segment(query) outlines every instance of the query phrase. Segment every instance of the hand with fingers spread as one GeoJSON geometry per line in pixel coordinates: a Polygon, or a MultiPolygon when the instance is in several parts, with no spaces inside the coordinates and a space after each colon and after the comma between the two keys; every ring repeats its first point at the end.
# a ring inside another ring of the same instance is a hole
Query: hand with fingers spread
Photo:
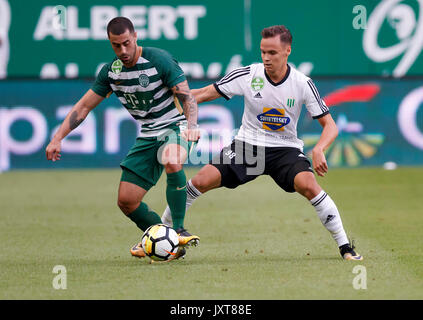
{"type": "Polygon", "coordinates": [[[328,167],[326,159],[323,150],[315,147],[312,152],[312,158],[313,168],[318,175],[322,177],[328,172],[328,167]]]}

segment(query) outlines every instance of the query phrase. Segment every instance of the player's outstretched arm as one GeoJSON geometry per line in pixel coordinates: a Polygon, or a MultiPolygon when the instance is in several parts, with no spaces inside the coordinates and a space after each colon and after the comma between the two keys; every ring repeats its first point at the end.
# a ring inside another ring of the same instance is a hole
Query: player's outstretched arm
{"type": "Polygon", "coordinates": [[[210,85],[199,89],[195,89],[191,90],[191,91],[194,96],[194,97],[198,104],[209,101],[214,100],[221,97],[221,96],[217,91],[214,86],[215,85],[210,85]]]}
{"type": "Polygon", "coordinates": [[[56,133],[49,144],[46,148],[46,154],[47,160],[51,160],[53,161],[60,160],[61,142],[70,132],[79,126],[86,117],[90,111],[96,107],[104,98],[96,93],[90,89],[86,93],[73,107],[68,114],[64,120],[56,133]]]}
{"type": "Polygon", "coordinates": [[[188,129],[182,133],[185,139],[189,141],[197,141],[200,136],[200,132],[199,132],[197,123],[198,117],[198,106],[196,100],[191,92],[186,80],[171,88],[176,97],[182,102],[184,114],[187,119],[188,125],[188,129]]]}
{"type": "Polygon", "coordinates": [[[324,153],[325,149],[326,151],[336,138],[338,134],[338,130],[336,125],[333,119],[330,114],[328,114],[318,119],[319,122],[323,128],[321,136],[318,142],[312,151],[312,160],[314,169],[318,175],[323,177],[328,170],[326,159],[324,153]]]}

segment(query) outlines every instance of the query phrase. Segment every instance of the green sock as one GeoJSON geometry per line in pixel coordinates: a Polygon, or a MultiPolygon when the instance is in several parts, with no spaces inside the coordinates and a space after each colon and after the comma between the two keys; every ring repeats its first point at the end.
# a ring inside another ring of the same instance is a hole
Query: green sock
{"type": "Polygon", "coordinates": [[[161,219],[158,214],[153,211],[149,208],[147,204],[141,202],[138,208],[126,216],[129,218],[143,231],[145,231],[149,226],[157,224],[162,223],[161,219]]]}
{"type": "Polygon", "coordinates": [[[176,230],[184,227],[184,221],[186,206],[186,197],[187,199],[186,190],[186,177],[184,171],[180,169],[180,171],[172,173],[167,174],[167,183],[166,196],[169,207],[170,208],[173,222],[173,228],[176,230]]]}

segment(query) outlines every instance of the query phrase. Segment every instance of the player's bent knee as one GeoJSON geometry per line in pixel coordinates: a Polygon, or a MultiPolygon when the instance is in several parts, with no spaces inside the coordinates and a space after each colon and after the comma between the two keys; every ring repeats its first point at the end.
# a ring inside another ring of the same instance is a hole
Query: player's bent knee
{"type": "Polygon", "coordinates": [[[201,169],[195,177],[191,179],[191,181],[196,188],[202,193],[203,193],[215,188],[220,187],[221,180],[221,176],[219,171],[218,170],[218,169],[211,165],[207,165],[201,169]]]}
{"type": "Polygon", "coordinates": [[[195,188],[201,192],[202,193],[204,193],[207,188],[207,181],[206,177],[205,177],[201,175],[198,175],[191,179],[191,181],[195,188]]]}
{"type": "Polygon", "coordinates": [[[143,188],[135,183],[125,181],[121,181],[119,187],[117,204],[121,211],[127,215],[137,209],[144,197],[148,190],[143,188]]]}
{"type": "Polygon", "coordinates": [[[117,204],[121,211],[126,215],[130,214],[132,212],[138,207],[140,203],[133,200],[125,196],[121,196],[121,194],[118,198],[117,204]]]}
{"type": "Polygon", "coordinates": [[[317,195],[322,189],[321,188],[317,182],[313,174],[314,173],[304,171],[297,174],[294,180],[294,186],[296,191],[304,196],[309,199],[311,199],[317,195]]]}
{"type": "Polygon", "coordinates": [[[126,215],[128,215],[132,212],[137,208],[137,207],[138,206],[133,204],[120,202],[118,200],[118,206],[122,212],[126,215]]]}

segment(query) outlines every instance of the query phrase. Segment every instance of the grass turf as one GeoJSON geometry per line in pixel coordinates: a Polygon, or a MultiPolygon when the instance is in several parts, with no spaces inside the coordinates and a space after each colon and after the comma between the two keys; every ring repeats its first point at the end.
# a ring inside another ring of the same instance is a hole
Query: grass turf
{"type": "MultiPolygon", "coordinates": [[[[402,168],[389,172],[378,168],[360,169],[332,169],[326,177],[317,179],[338,205],[347,233],[356,240],[357,249],[366,259],[361,262],[346,262],[341,259],[336,245],[320,222],[313,208],[300,195],[283,193],[269,177],[261,177],[234,190],[222,189],[214,190],[198,199],[187,214],[185,225],[191,232],[201,236],[201,246],[189,250],[186,259],[166,264],[150,265],[147,259],[137,259],[130,256],[129,247],[140,239],[141,233],[131,221],[123,216],[116,205],[117,189],[120,177],[120,170],[17,171],[0,174],[0,243],[0,299],[423,299],[423,252],[420,235],[423,229],[423,212],[421,186],[423,179],[423,168],[402,168]],[[67,290],[57,290],[52,287],[55,265],[65,265],[67,273],[67,290]],[[357,265],[365,266],[367,274],[367,290],[353,289],[353,268],[357,265]]],[[[144,202],[161,214],[165,206],[165,176],[159,182],[147,195],[144,202]]],[[[187,169],[187,177],[193,176],[198,169],[187,169]]]]}

